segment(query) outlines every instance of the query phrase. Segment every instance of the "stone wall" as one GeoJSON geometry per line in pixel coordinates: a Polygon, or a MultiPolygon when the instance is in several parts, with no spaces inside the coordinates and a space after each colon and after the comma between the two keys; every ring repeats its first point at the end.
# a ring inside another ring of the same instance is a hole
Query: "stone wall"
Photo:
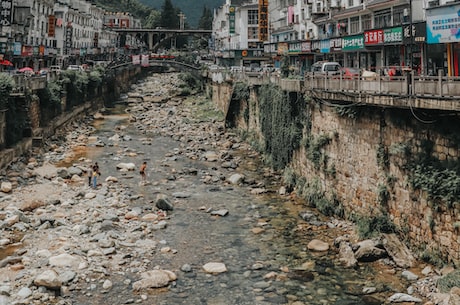
{"type": "MultiPolygon", "coordinates": [[[[128,90],[132,83],[137,80],[142,72],[140,67],[123,68],[115,73],[114,84],[106,84],[99,90],[103,94],[94,99],[76,107],[70,111],[62,113],[61,115],[48,122],[47,126],[40,126],[40,100],[32,98],[29,105],[28,114],[32,129],[32,133],[33,137],[46,138],[55,134],[56,130],[60,127],[75,119],[88,114],[89,112],[96,111],[104,106],[104,101],[107,97],[111,99],[118,97],[120,93],[128,90]],[[116,88],[115,92],[106,88],[116,88]]],[[[30,153],[33,147],[33,140],[31,136],[30,138],[25,138],[13,147],[2,149],[0,142],[0,169],[5,167],[12,162],[24,155],[30,153]]],[[[62,110],[66,110],[66,96],[62,96],[62,110]]]]}
{"type": "MultiPolygon", "coordinates": [[[[338,114],[337,108],[329,105],[310,103],[308,116],[311,121],[311,137],[329,137],[330,143],[321,148],[321,153],[326,157],[328,170],[325,165],[319,168],[308,159],[305,147],[301,147],[294,155],[292,166],[298,175],[305,177],[307,181],[319,180],[321,189],[328,198],[336,198],[343,206],[347,218],[353,215],[373,217],[384,215],[394,223],[401,234],[401,238],[409,244],[415,253],[427,255],[438,255],[456,264],[460,263],[460,212],[457,204],[449,208],[445,203],[435,204],[427,199],[427,194],[419,190],[413,190],[409,182],[408,171],[403,167],[407,165],[407,156],[397,148],[409,146],[414,154],[423,150],[423,141],[429,140],[434,143],[433,156],[441,160],[457,160],[459,153],[457,145],[435,130],[434,126],[417,122],[408,110],[401,109],[394,111],[377,108],[360,106],[354,118],[338,114]],[[387,191],[387,198],[381,197],[387,191]],[[332,175],[330,168],[335,168],[332,175]]],[[[213,100],[224,112],[228,109],[240,109],[240,114],[233,117],[238,127],[260,136],[259,114],[256,91],[251,89],[250,103],[240,103],[235,107],[229,106],[231,99],[231,87],[227,84],[213,84],[213,100]],[[249,120],[243,120],[243,113],[248,111],[245,107],[249,108],[249,120]]]]}

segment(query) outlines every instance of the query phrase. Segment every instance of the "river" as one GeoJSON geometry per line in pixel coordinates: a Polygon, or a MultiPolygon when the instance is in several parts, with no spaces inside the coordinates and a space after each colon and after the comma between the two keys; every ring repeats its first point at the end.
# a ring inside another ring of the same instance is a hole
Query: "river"
{"type": "MultiPolygon", "coordinates": [[[[84,154],[99,162],[103,175],[119,176],[121,181],[132,194],[131,206],[143,211],[153,210],[156,195],[162,193],[174,198],[174,210],[170,213],[167,227],[162,230],[145,233],[159,242],[158,251],[145,256],[149,267],[173,270],[179,278],[168,287],[133,293],[128,284],[136,280],[135,266],[128,266],[119,276],[110,293],[100,295],[93,293],[78,297],[78,304],[205,304],[209,305],[300,304],[318,305],[333,304],[383,304],[388,297],[396,292],[404,292],[409,284],[394,273],[395,269],[382,262],[362,263],[355,270],[341,267],[337,250],[332,244],[336,237],[352,233],[352,226],[345,222],[323,217],[314,210],[309,210],[294,196],[277,194],[282,182],[281,176],[264,166],[259,155],[245,143],[234,141],[233,149],[228,150],[227,160],[238,165],[221,168],[221,162],[207,160],[188,147],[199,142],[201,151],[215,151],[221,156],[215,137],[208,136],[209,126],[224,123],[213,118],[194,120],[193,115],[200,112],[197,108],[209,102],[202,96],[195,96],[193,104],[177,101],[160,103],[154,107],[157,122],[161,121],[163,125],[154,129],[140,126],[141,121],[129,122],[133,110],[123,104],[107,109],[104,120],[95,121],[95,137],[105,140],[121,127],[126,140],[120,145],[108,145],[102,148],[90,145],[84,154]],[[144,160],[148,162],[148,185],[140,185],[140,178],[137,172],[120,175],[114,166],[119,160],[120,151],[136,153],[130,155],[130,161],[138,165],[144,160]],[[228,272],[212,275],[203,271],[202,266],[209,262],[220,262],[225,264],[228,272]],[[327,242],[331,246],[327,252],[314,252],[307,249],[307,245],[313,238],[327,242]],[[167,118],[185,111],[187,115],[180,119],[182,123],[188,120],[195,130],[202,128],[202,133],[189,133],[192,127],[178,124],[178,120],[167,118]],[[317,216],[317,224],[307,223],[300,218],[299,212],[309,211],[317,216]],[[243,174],[246,182],[238,185],[228,183],[227,178],[235,173],[243,174]],[[210,210],[228,209],[227,216],[212,216],[210,210]],[[189,267],[185,272],[180,269],[185,265],[189,267]],[[192,106],[194,110],[181,108],[192,106]]],[[[212,129],[220,142],[233,141],[234,135],[221,129],[212,129]]]]}
{"type": "MultiPolygon", "coordinates": [[[[0,226],[2,234],[0,252],[0,305],[20,304],[85,305],[91,304],[200,305],[259,305],[280,304],[303,305],[354,305],[388,304],[388,298],[396,293],[417,292],[414,281],[410,282],[401,276],[402,271],[388,258],[369,263],[359,263],[353,268],[345,268],[334,242],[339,238],[356,242],[352,223],[323,216],[292,194],[284,193],[282,175],[264,165],[262,156],[239,138],[235,130],[225,130],[223,116],[204,95],[178,96],[180,82],[176,74],[157,74],[133,85],[127,97],[102,111],[102,118],[86,118],[70,124],[50,140],[42,153],[11,166],[4,175],[17,185],[10,194],[0,194],[0,226]],[[143,277],[156,271],[175,275],[157,288],[139,286],[143,277]],[[83,172],[93,162],[98,162],[102,174],[97,189],[90,188],[83,172]],[[163,212],[156,207],[159,197],[171,202],[174,210],[163,212]],[[137,168],[147,161],[147,183],[143,183],[137,168]],[[328,248],[317,252],[311,249],[310,242],[318,240],[328,248]],[[220,268],[213,273],[208,270],[209,263],[220,268]],[[130,170],[123,170],[121,164],[135,166],[130,170]]],[[[420,276],[420,267],[409,270],[420,276]]]]}

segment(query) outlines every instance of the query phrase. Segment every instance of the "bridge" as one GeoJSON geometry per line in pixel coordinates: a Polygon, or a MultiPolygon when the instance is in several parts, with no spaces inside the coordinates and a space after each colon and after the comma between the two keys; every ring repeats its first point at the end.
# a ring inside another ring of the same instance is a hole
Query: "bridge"
{"type": "Polygon", "coordinates": [[[166,40],[180,36],[189,36],[206,37],[212,35],[212,30],[190,29],[161,29],[163,28],[152,29],[138,28],[140,29],[130,28],[124,28],[120,29],[112,29],[117,33],[122,36],[131,35],[136,37],[140,40],[146,42],[149,51],[156,52],[160,46],[162,42],[166,41],[166,40]]]}

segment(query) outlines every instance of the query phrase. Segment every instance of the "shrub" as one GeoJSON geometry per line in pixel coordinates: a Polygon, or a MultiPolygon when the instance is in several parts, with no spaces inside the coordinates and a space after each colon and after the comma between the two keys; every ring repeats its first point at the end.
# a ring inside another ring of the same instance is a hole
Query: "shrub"
{"type": "Polygon", "coordinates": [[[7,109],[8,105],[8,100],[11,92],[14,86],[14,81],[12,77],[6,74],[1,73],[3,74],[0,74],[0,110],[7,109]]]}
{"type": "Polygon", "coordinates": [[[356,223],[358,234],[361,239],[365,239],[372,238],[377,236],[381,233],[392,233],[396,232],[396,227],[391,221],[386,214],[383,214],[378,216],[374,216],[366,217],[368,216],[353,217],[356,219],[352,220],[356,223]]]}
{"type": "Polygon", "coordinates": [[[460,287],[460,270],[456,270],[438,279],[437,283],[437,287],[441,292],[442,293],[447,293],[454,287],[460,287]]]}

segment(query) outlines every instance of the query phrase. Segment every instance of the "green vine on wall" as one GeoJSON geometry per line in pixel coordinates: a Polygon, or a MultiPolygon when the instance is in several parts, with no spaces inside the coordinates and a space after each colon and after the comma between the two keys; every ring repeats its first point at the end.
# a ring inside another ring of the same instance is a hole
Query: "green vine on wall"
{"type": "Polygon", "coordinates": [[[2,73],[0,73],[0,110],[7,109],[8,105],[8,102],[10,94],[14,86],[14,81],[12,77],[6,74],[2,73]]]}
{"type": "Polygon", "coordinates": [[[25,98],[19,99],[15,99],[10,96],[15,84],[13,79],[10,75],[4,74],[0,74],[0,110],[7,110],[6,115],[6,145],[10,146],[21,140],[23,137],[24,130],[27,124],[26,122],[27,118],[27,104],[31,98],[26,91],[25,98]]]}
{"type": "Polygon", "coordinates": [[[260,108],[260,120],[261,130],[264,140],[264,151],[270,157],[270,161],[274,169],[283,169],[291,160],[293,152],[299,147],[302,138],[303,120],[306,105],[304,99],[296,93],[289,93],[284,92],[277,86],[270,84],[264,84],[258,88],[258,93],[260,108]]]}
{"type": "Polygon", "coordinates": [[[382,169],[386,170],[388,169],[390,164],[389,160],[389,156],[388,151],[384,145],[383,143],[380,143],[377,149],[376,156],[377,162],[378,164],[382,169]]]}
{"type": "Polygon", "coordinates": [[[460,199],[460,173],[459,162],[442,162],[433,156],[434,143],[430,141],[423,141],[421,145],[421,151],[408,161],[406,168],[409,172],[409,181],[412,187],[416,190],[422,190],[426,192],[431,203],[435,206],[437,206],[443,202],[450,208],[457,204],[460,199]]]}
{"type": "Polygon", "coordinates": [[[320,180],[316,178],[311,181],[307,181],[305,177],[300,177],[296,182],[296,186],[295,188],[297,193],[300,198],[304,199],[309,206],[317,208],[321,213],[327,216],[333,216],[344,217],[344,209],[342,204],[340,203],[335,194],[332,195],[332,199],[328,199],[325,194],[324,190],[322,189],[320,180]]]}
{"type": "Polygon", "coordinates": [[[327,170],[328,166],[327,165],[328,156],[323,152],[323,148],[331,142],[331,137],[323,134],[316,137],[312,136],[314,135],[309,135],[306,139],[305,147],[306,149],[307,159],[311,161],[316,169],[318,170],[322,167],[327,170]]]}
{"type": "Polygon", "coordinates": [[[250,91],[248,86],[246,83],[240,82],[236,82],[235,84],[234,82],[232,93],[232,99],[239,101],[245,101],[249,100],[250,95],[250,91]]]}

